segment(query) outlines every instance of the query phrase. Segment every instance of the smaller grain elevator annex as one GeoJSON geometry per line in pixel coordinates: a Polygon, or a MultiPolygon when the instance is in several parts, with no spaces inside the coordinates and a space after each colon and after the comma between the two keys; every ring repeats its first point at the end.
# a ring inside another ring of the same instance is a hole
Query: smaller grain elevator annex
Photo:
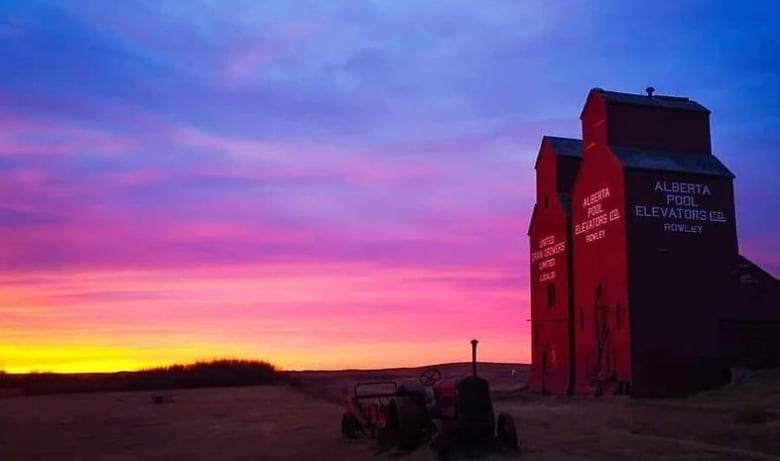
{"type": "Polygon", "coordinates": [[[545,393],[570,393],[572,384],[574,347],[572,339],[572,299],[573,295],[571,249],[571,190],[582,159],[582,144],[580,140],[544,136],[536,163],[537,202],[534,208],[529,229],[531,251],[530,260],[532,312],[532,355],[535,359],[533,364],[539,367],[539,372],[533,373],[530,385],[532,390],[545,393]]]}
{"type": "Polygon", "coordinates": [[[535,167],[537,174],[537,198],[529,227],[531,268],[532,366],[531,390],[548,393],[630,393],[634,395],[672,395],[717,385],[725,380],[730,367],[760,362],[762,366],[780,366],[780,282],[738,254],[732,172],[711,153],[709,110],[686,97],[640,95],[592,89],[581,114],[583,140],[543,137],[535,167]]]}

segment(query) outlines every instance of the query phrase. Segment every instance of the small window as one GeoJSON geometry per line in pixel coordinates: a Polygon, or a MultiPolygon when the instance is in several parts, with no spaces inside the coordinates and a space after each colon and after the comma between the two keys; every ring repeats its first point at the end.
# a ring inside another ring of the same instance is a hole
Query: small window
{"type": "Polygon", "coordinates": [[[555,304],[555,285],[549,284],[551,285],[547,285],[547,307],[553,307],[555,304]]]}
{"type": "Polygon", "coordinates": [[[549,208],[549,199],[548,195],[544,195],[543,201],[544,205],[544,208],[549,208]]]}
{"type": "Polygon", "coordinates": [[[556,349],[554,344],[548,344],[547,349],[547,356],[549,365],[554,366],[556,365],[557,361],[556,353],[556,349]]]}

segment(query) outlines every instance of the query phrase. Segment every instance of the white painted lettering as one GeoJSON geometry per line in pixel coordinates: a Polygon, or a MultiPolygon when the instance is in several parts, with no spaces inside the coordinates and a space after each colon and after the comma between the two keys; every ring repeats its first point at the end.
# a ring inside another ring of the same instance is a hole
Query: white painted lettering
{"type": "Polygon", "coordinates": [[[545,259],[563,252],[566,250],[566,244],[564,240],[556,243],[556,239],[554,235],[550,235],[538,240],[539,249],[531,252],[531,262],[533,263],[543,259],[545,259]]]}
{"type": "Polygon", "coordinates": [[[707,184],[656,180],[653,188],[655,192],[664,193],[663,199],[666,206],[638,204],[634,205],[634,215],[643,218],[658,218],[678,222],[664,222],[663,231],[696,234],[702,234],[705,226],[689,222],[714,223],[724,223],[728,221],[726,214],[721,210],[709,210],[701,209],[702,204],[698,196],[708,197],[712,195],[711,190],[707,184]]]}
{"type": "Polygon", "coordinates": [[[598,215],[602,213],[602,208],[600,203],[599,203],[589,207],[588,206],[587,213],[588,218],[598,215]]]}
{"type": "Polygon", "coordinates": [[[538,268],[540,270],[550,269],[554,267],[556,262],[555,258],[549,258],[539,263],[538,268]]]}
{"type": "Polygon", "coordinates": [[[605,210],[604,201],[612,196],[609,187],[604,187],[584,197],[582,203],[585,213],[586,219],[580,222],[575,223],[574,230],[575,235],[585,234],[585,240],[587,243],[606,237],[606,230],[601,228],[609,223],[621,219],[621,212],[617,209],[605,210]]]}
{"type": "Polygon", "coordinates": [[[608,187],[599,190],[587,196],[583,200],[583,207],[586,208],[592,205],[605,199],[610,197],[610,192],[608,187]]]}
{"type": "Polygon", "coordinates": [[[709,188],[706,184],[694,183],[673,182],[661,181],[660,180],[655,183],[654,191],[676,194],[697,195],[703,195],[710,196],[711,192],[709,188]]]}
{"type": "Polygon", "coordinates": [[[679,232],[684,233],[699,234],[703,233],[703,226],[699,225],[682,224],[674,223],[664,223],[663,227],[665,231],[670,232],[679,232]]]}
{"type": "Polygon", "coordinates": [[[694,196],[687,195],[683,195],[667,194],[666,199],[666,204],[669,205],[681,206],[694,207],[699,207],[695,200],[694,196]]]}
{"type": "Polygon", "coordinates": [[[603,229],[599,230],[599,231],[589,234],[586,235],[585,238],[586,243],[590,243],[597,240],[604,238],[606,235],[606,231],[603,229]]]}
{"type": "Polygon", "coordinates": [[[555,242],[555,236],[551,235],[539,240],[539,247],[542,248],[551,245],[555,242]]]}

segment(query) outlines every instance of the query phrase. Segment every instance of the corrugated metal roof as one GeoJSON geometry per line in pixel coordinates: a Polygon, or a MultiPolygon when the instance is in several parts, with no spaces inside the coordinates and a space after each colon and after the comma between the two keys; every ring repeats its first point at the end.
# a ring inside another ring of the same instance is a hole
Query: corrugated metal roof
{"type": "Polygon", "coordinates": [[[664,108],[669,109],[693,111],[711,113],[708,109],[697,102],[684,97],[657,95],[650,96],[646,94],[637,94],[609,91],[599,88],[593,88],[590,92],[596,92],[602,95],[607,101],[626,104],[664,108]]]}
{"type": "Polygon", "coordinates": [[[741,275],[746,274],[761,278],[777,285],[780,281],[774,276],[743,255],[739,254],[739,267],[738,271],[741,275]]]}
{"type": "Polygon", "coordinates": [[[567,138],[548,136],[544,136],[543,141],[549,142],[557,156],[582,157],[583,155],[583,150],[582,141],[578,139],[567,138]]]}
{"type": "Polygon", "coordinates": [[[707,154],[695,154],[645,150],[631,148],[611,147],[612,151],[626,169],[640,169],[686,173],[734,178],[734,174],[721,162],[715,156],[707,154]]]}

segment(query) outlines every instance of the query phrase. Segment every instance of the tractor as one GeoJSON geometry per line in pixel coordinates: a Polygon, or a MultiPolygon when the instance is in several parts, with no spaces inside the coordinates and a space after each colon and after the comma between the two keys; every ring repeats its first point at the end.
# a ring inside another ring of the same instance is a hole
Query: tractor
{"type": "Polygon", "coordinates": [[[472,339],[472,375],[454,382],[443,381],[439,369],[428,369],[422,373],[419,380],[421,388],[399,385],[393,381],[364,382],[355,385],[352,394],[345,399],[345,411],[342,417],[342,435],[347,438],[356,438],[362,435],[376,439],[381,449],[388,449],[394,446],[403,450],[412,450],[423,444],[427,444],[438,454],[444,456],[458,446],[490,446],[514,451],[518,450],[518,439],[514,419],[508,413],[500,413],[496,419],[487,380],[477,376],[476,350],[478,341],[472,339]]]}

